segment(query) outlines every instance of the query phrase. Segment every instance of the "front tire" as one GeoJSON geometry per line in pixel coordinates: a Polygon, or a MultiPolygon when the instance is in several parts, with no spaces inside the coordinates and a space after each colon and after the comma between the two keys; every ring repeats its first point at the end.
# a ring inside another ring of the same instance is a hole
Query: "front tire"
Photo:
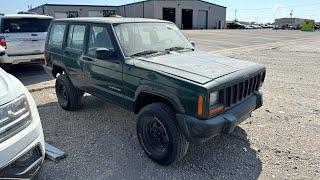
{"type": "Polygon", "coordinates": [[[144,151],[148,156],[149,158],[158,163],[165,166],[176,162],[180,160],[184,157],[187,152],[189,144],[179,129],[177,123],[176,119],[175,114],[171,107],[165,104],[161,103],[154,103],[144,107],[140,112],[138,116],[137,129],[138,138],[141,145],[144,151]]]}
{"type": "Polygon", "coordinates": [[[72,82],[70,80],[65,74],[62,74],[57,77],[55,86],[57,98],[59,103],[62,108],[69,111],[73,111],[78,109],[82,107],[82,100],[83,94],[80,90],[73,86],[72,82]]]}

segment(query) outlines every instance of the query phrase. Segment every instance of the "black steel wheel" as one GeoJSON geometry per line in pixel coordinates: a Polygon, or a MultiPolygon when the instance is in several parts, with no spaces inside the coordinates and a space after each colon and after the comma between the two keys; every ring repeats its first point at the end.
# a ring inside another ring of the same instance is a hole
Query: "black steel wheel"
{"type": "Polygon", "coordinates": [[[177,124],[174,111],[168,105],[161,103],[154,103],[144,107],[140,112],[138,116],[137,129],[138,138],[141,145],[145,153],[154,161],[162,165],[169,165],[183,158],[187,152],[189,143],[188,142],[180,131],[177,124]]]}
{"type": "Polygon", "coordinates": [[[143,127],[145,132],[144,133],[146,137],[146,140],[148,144],[153,150],[153,151],[161,156],[165,155],[165,154],[168,150],[169,143],[169,139],[168,135],[164,126],[158,118],[150,116],[146,116],[144,120],[145,122],[143,127]]]}
{"type": "Polygon", "coordinates": [[[68,97],[66,88],[64,84],[62,83],[57,83],[57,89],[56,94],[59,101],[60,105],[64,107],[67,106],[68,102],[68,97]]]}

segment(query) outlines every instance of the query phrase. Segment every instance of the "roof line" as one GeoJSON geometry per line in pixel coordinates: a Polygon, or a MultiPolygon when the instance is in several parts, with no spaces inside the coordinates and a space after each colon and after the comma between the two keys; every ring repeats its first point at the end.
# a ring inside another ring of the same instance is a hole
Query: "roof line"
{"type": "Polygon", "coordinates": [[[70,18],[56,19],[52,21],[55,22],[84,22],[103,23],[108,23],[112,24],[125,23],[143,23],[152,22],[171,23],[171,24],[173,23],[168,21],[156,19],[142,18],[130,18],[124,17],[126,18],[105,17],[81,17],[79,18],[70,18]]]}
{"type": "MultiPolygon", "coordinates": [[[[155,0],[142,0],[144,1],[130,3],[117,6],[101,5],[87,5],[81,4],[83,5],[77,4],[79,5],[75,4],[76,5],[70,4],[52,4],[46,3],[38,6],[34,8],[27,10],[30,11],[40,8],[44,6],[79,6],[100,7],[118,7],[130,5],[141,3],[147,2],[150,1],[157,1],[155,0]]],[[[227,7],[213,3],[202,0],[196,0],[198,1],[212,5],[224,8],[228,8],[227,7]]],[[[189,1],[187,0],[180,0],[183,1],[189,1]]]]}
{"type": "Polygon", "coordinates": [[[142,3],[150,1],[155,1],[153,0],[145,0],[137,2],[136,2],[124,4],[118,6],[118,7],[130,5],[142,3]]]}
{"type": "Polygon", "coordinates": [[[227,8],[227,7],[213,3],[202,0],[197,0],[204,3],[206,3],[217,6],[225,8],[227,8]]]}
{"type": "MultiPolygon", "coordinates": [[[[144,0],[142,1],[136,2],[120,5],[119,4],[119,8],[121,6],[124,6],[136,4],[150,1],[165,1],[163,0],[144,0]]],[[[196,0],[198,1],[209,4],[216,6],[223,7],[223,8],[227,8],[227,7],[213,3],[202,0],[196,0]]],[[[178,0],[181,1],[191,1],[189,0],[178,0]]]]}
{"type": "Polygon", "coordinates": [[[27,10],[30,11],[40,8],[44,6],[82,6],[86,7],[84,6],[89,7],[120,7],[118,6],[102,5],[93,5],[77,4],[54,4],[47,3],[40,5],[34,8],[27,10]]]}

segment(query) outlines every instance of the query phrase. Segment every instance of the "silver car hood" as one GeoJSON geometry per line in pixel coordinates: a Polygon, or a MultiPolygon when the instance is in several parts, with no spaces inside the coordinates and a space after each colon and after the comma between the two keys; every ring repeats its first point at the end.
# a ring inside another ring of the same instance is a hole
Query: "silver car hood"
{"type": "Polygon", "coordinates": [[[16,88],[15,87],[16,85],[14,84],[18,82],[12,78],[11,75],[7,74],[4,70],[0,68],[0,106],[7,103],[11,101],[17,97],[22,93],[17,92],[20,91],[16,88]]]}

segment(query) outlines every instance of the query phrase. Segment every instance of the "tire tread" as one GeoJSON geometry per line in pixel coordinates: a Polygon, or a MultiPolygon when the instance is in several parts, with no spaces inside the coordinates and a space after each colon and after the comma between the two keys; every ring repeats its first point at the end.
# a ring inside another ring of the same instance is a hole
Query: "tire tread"
{"type": "Polygon", "coordinates": [[[57,90],[57,82],[60,81],[62,82],[67,90],[69,99],[68,98],[68,102],[67,106],[63,106],[60,104],[62,108],[69,111],[73,111],[81,108],[82,106],[82,99],[83,95],[81,91],[73,85],[69,78],[64,74],[62,74],[58,76],[56,80],[56,92],[57,90]]]}
{"type": "Polygon", "coordinates": [[[167,119],[168,123],[165,123],[169,126],[169,129],[174,129],[172,133],[175,138],[172,140],[177,142],[172,142],[177,145],[177,152],[172,152],[175,154],[164,162],[160,162],[161,165],[169,165],[178,161],[179,161],[187,154],[189,143],[180,130],[177,122],[174,110],[168,105],[163,103],[153,103],[144,107],[140,112],[138,116],[139,118],[144,112],[149,111],[158,111],[162,113],[166,113],[170,118],[167,119]]]}

